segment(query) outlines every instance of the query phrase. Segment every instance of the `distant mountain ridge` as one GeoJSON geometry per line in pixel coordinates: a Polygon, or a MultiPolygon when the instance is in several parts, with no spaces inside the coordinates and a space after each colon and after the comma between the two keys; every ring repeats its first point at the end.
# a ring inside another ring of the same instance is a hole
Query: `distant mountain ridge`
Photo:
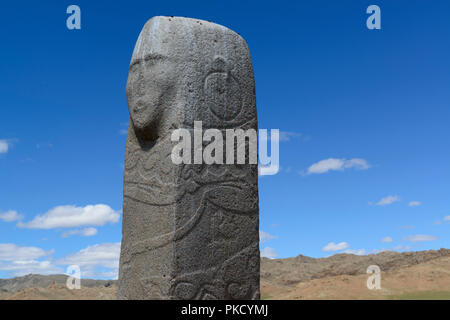
{"type": "MultiPolygon", "coordinates": [[[[367,267],[371,265],[379,266],[383,275],[383,286],[387,286],[383,292],[384,296],[401,292],[413,292],[427,289],[432,290],[450,291],[450,249],[444,249],[413,252],[398,252],[386,251],[376,254],[361,256],[350,254],[337,254],[324,258],[313,258],[301,255],[296,257],[281,259],[261,258],[261,290],[263,297],[290,299],[324,298],[328,297],[339,298],[381,298],[365,287],[367,267]]],[[[62,274],[45,276],[43,275],[31,274],[25,276],[8,279],[0,279],[0,299],[22,299],[26,300],[35,299],[84,299],[95,300],[116,299],[117,289],[117,280],[105,280],[81,279],[81,290],[70,290],[66,287],[67,275],[62,274]]]]}
{"type": "MultiPolygon", "coordinates": [[[[29,274],[29,275],[7,279],[0,279],[0,291],[7,292],[17,292],[17,291],[29,288],[47,288],[54,284],[59,285],[64,285],[65,287],[68,277],[68,276],[63,274],[49,275],[29,274]]],[[[103,280],[85,279],[81,279],[81,286],[89,288],[100,287],[108,287],[112,285],[116,284],[117,280],[103,280]]]]}
{"type": "Polygon", "coordinates": [[[373,265],[379,266],[382,272],[408,266],[416,265],[422,263],[438,258],[450,256],[450,249],[441,249],[439,250],[434,250],[411,252],[402,252],[384,251],[377,254],[372,254],[360,256],[352,254],[336,254],[332,256],[324,258],[313,258],[301,255],[292,258],[278,259],[272,259],[262,258],[261,263],[261,281],[272,283],[276,283],[279,287],[281,285],[291,286],[301,282],[333,276],[344,275],[354,275],[365,274],[368,266],[373,265]]]}

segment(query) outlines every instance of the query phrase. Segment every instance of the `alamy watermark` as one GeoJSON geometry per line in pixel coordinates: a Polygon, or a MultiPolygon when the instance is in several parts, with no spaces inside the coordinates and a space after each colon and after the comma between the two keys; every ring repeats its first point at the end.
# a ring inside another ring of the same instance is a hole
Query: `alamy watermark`
{"type": "Polygon", "coordinates": [[[379,6],[375,5],[371,5],[367,8],[366,13],[368,14],[372,14],[367,18],[366,25],[369,30],[373,30],[375,29],[380,30],[381,28],[381,10],[379,6]]]}
{"type": "MultiPolygon", "coordinates": [[[[66,13],[71,15],[66,18],[66,25],[69,30],[81,30],[81,8],[77,5],[69,5],[66,10],[66,13]]],[[[381,28],[381,8],[377,5],[369,5],[366,10],[366,13],[371,15],[366,19],[366,25],[369,30],[375,30],[373,29],[380,30],[381,28]]]]}
{"type": "Polygon", "coordinates": [[[77,5],[71,5],[67,7],[66,12],[66,13],[71,15],[69,16],[68,16],[66,21],[66,25],[69,30],[74,30],[74,29],[78,30],[81,29],[81,10],[79,6],[77,5]]]}
{"type": "Polygon", "coordinates": [[[71,265],[67,267],[66,273],[68,276],[66,283],[66,287],[70,290],[79,289],[81,289],[81,270],[79,266],[77,265],[71,265]]]}
{"type": "Polygon", "coordinates": [[[366,269],[367,274],[372,274],[368,277],[367,282],[367,288],[370,290],[380,290],[381,288],[381,270],[379,266],[375,265],[371,265],[366,269]]]}
{"type": "Polygon", "coordinates": [[[211,128],[204,130],[202,128],[202,121],[194,121],[194,129],[192,130],[181,128],[173,130],[170,141],[178,143],[172,148],[171,159],[174,164],[206,164],[210,165],[215,164],[259,164],[259,173],[261,175],[275,175],[279,170],[279,129],[271,129],[269,140],[267,129],[259,129],[259,136],[255,129],[228,129],[222,130],[211,128]],[[270,140],[271,148],[270,157],[268,154],[268,142],[270,140]],[[258,162],[258,142],[259,144],[259,163],[258,162]],[[193,130],[193,140],[191,132],[193,130]]]}

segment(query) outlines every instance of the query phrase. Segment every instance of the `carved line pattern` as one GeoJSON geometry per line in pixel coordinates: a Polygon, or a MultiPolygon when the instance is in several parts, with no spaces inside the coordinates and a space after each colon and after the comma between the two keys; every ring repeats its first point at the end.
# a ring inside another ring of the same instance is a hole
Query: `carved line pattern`
{"type": "MultiPolygon", "coordinates": [[[[258,248],[259,245],[257,241],[239,251],[224,261],[219,265],[207,269],[197,270],[196,271],[179,275],[175,279],[169,280],[164,278],[158,277],[153,278],[139,277],[139,282],[144,289],[149,286],[158,287],[160,294],[163,298],[171,297],[189,299],[218,299],[213,295],[214,289],[209,288],[215,288],[217,284],[221,284],[226,288],[227,292],[231,297],[234,294],[230,292],[230,286],[235,286],[242,287],[235,281],[226,282],[216,278],[219,271],[233,260],[246,253],[250,253],[258,248]],[[206,274],[204,273],[210,273],[210,278],[215,279],[213,283],[206,281],[195,285],[188,280],[187,279],[193,276],[206,274]],[[189,296],[183,297],[177,296],[176,290],[179,285],[186,285],[187,287],[191,286],[193,288],[193,292],[189,296]],[[162,289],[158,282],[166,283],[162,289]],[[170,280],[171,285],[167,285],[170,280]]],[[[233,297],[236,298],[245,298],[245,296],[249,296],[256,300],[259,296],[259,292],[258,287],[249,295],[248,292],[251,288],[248,284],[247,293],[242,297],[233,297]]],[[[250,256],[248,260],[252,259],[254,256],[250,256]]]]}
{"type": "MultiPolygon", "coordinates": [[[[202,215],[207,203],[206,203],[205,199],[207,193],[203,193],[200,205],[197,209],[194,215],[190,218],[186,224],[179,228],[174,231],[161,235],[148,239],[139,241],[131,245],[131,253],[136,254],[141,253],[161,247],[173,241],[177,241],[186,235],[197,223],[202,215]]],[[[127,260],[131,259],[130,255],[129,259],[124,259],[127,260]]]]}
{"type": "MultiPolygon", "coordinates": [[[[192,231],[201,218],[208,203],[208,198],[209,194],[216,189],[211,189],[204,192],[200,200],[200,204],[195,213],[184,225],[171,232],[148,239],[143,240],[133,243],[130,248],[132,253],[135,254],[142,253],[147,251],[156,249],[160,247],[164,246],[173,241],[176,241],[182,238],[192,231]]],[[[220,208],[234,213],[241,214],[253,214],[257,213],[257,209],[252,209],[248,211],[244,211],[234,210],[231,208],[226,208],[218,204],[213,202],[213,204],[220,208]]],[[[124,260],[127,261],[131,259],[131,256],[124,260]]]]}
{"type": "Polygon", "coordinates": [[[241,86],[238,80],[232,75],[227,62],[223,57],[217,56],[213,62],[213,70],[208,73],[204,80],[204,89],[205,103],[207,104],[208,108],[214,116],[221,120],[228,121],[232,121],[238,117],[242,111],[243,107],[243,103],[241,95],[241,86]],[[229,103],[228,99],[231,94],[227,91],[231,85],[237,86],[237,92],[231,95],[232,100],[237,99],[238,106],[233,106],[240,108],[231,113],[231,117],[227,115],[227,106],[225,105],[224,113],[222,116],[215,108],[220,103],[218,94],[214,92],[214,86],[219,86],[221,81],[227,81],[227,85],[223,86],[226,88],[217,88],[222,89],[226,104],[229,103]],[[218,81],[218,77],[223,79],[219,80],[218,81]]]}
{"type": "MultiPolygon", "coordinates": [[[[173,296],[176,294],[176,290],[177,286],[181,283],[188,283],[195,287],[197,287],[188,281],[187,282],[187,278],[200,274],[211,272],[211,278],[214,279],[217,277],[217,273],[233,260],[246,253],[250,253],[258,248],[259,244],[256,242],[239,251],[224,261],[219,265],[207,269],[201,270],[197,270],[194,272],[185,274],[178,276],[171,288],[170,294],[173,296]]],[[[194,295],[195,299],[200,299],[204,298],[204,289],[208,286],[215,287],[214,283],[207,282],[203,282],[198,285],[196,293],[194,295]]],[[[214,282],[220,283],[224,284],[229,295],[232,296],[234,295],[229,291],[231,285],[236,285],[240,286],[237,282],[232,280],[228,282],[218,279],[217,278],[214,282]]],[[[260,291],[257,288],[252,295],[252,297],[260,291]]],[[[249,260],[254,256],[251,256],[247,258],[249,260]]],[[[249,286],[246,293],[250,290],[249,286]]]]}

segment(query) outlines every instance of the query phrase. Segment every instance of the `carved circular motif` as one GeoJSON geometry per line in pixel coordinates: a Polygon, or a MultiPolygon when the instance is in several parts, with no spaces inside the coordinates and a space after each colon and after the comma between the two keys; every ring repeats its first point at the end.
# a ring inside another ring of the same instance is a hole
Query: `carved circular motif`
{"type": "Polygon", "coordinates": [[[248,294],[250,287],[248,284],[243,284],[241,285],[235,282],[233,282],[229,284],[227,290],[230,295],[233,299],[240,299],[238,300],[244,299],[248,294]]]}
{"type": "Polygon", "coordinates": [[[236,79],[228,72],[212,72],[205,80],[205,98],[208,107],[214,115],[220,119],[228,121],[233,120],[240,112],[242,108],[242,102],[240,86],[236,79]]]}
{"type": "Polygon", "coordinates": [[[196,293],[196,289],[194,285],[188,282],[181,282],[176,285],[175,292],[175,296],[180,299],[185,300],[189,300],[193,299],[196,293]]]}

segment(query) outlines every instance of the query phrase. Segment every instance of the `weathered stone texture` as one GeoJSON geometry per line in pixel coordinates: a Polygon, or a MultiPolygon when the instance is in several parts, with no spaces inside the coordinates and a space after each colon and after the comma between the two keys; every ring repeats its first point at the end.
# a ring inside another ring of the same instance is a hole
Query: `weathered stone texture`
{"type": "Polygon", "coordinates": [[[260,265],[259,238],[258,178],[257,165],[251,164],[237,165],[173,164],[171,160],[172,143],[170,137],[173,129],[186,128],[192,131],[195,121],[202,121],[203,129],[216,128],[220,130],[257,128],[254,80],[250,54],[246,43],[241,36],[223,26],[200,20],[175,17],[154,17],[146,23],[138,38],[131,61],[127,89],[130,117],[127,141],[124,180],[123,233],[120,263],[118,295],[120,299],[259,299],[259,269],[260,265]]]}

